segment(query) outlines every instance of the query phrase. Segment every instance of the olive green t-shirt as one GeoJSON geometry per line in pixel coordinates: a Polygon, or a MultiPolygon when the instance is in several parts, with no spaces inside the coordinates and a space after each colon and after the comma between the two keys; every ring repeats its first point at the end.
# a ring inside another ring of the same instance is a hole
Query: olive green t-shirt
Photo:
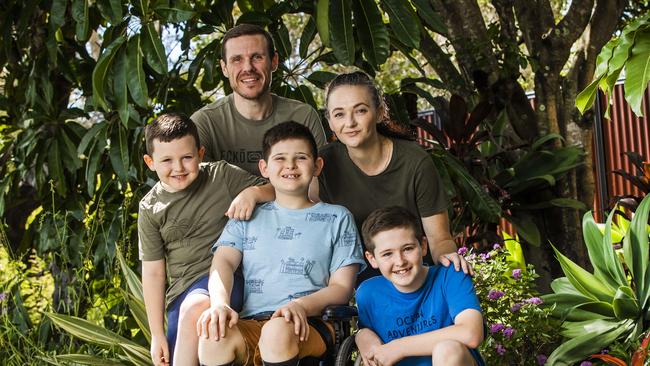
{"type": "Polygon", "coordinates": [[[448,200],[434,164],[429,154],[414,142],[392,138],[393,148],[390,162],[384,171],[374,176],[369,176],[356,166],[349,156],[345,145],[337,141],[329,144],[320,150],[325,165],[319,178],[319,196],[324,202],[342,205],[351,210],[359,231],[363,222],[374,209],[392,206],[399,206],[407,209],[418,218],[431,216],[447,209],[448,200]]]}
{"type": "Polygon", "coordinates": [[[196,111],[191,117],[197,126],[201,144],[206,150],[204,160],[208,161],[225,160],[244,169],[253,174],[260,175],[258,162],[262,157],[262,141],[264,133],[269,129],[283,122],[292,121],[303,124],[309,128],[313,134],[318,147],[323,146],[326,142],[325,134],[317,113],[310,105],[294,100],[285,98],[272,94],[273,106],[272,112],[267,118],[258,121],[245,118],[236,109],[234,103],[234,93],[229,95],[196,111]]]}
{"type": "Polygon", "coordinates": [[[234,198],[244,189],[250,186],[264,184],[264,180],[224,161],[201,164],[199,173],[195,181],[182,191],[172,193],[164,190],[159,181],[140,201],[138,220],[139,256],[141,261],[153,261],[165,259],[168,284],[166,295],[167,306],[197,279],[209,272],[212,258],[211,246],[219,237],[228,219],[224,214],[234,198]]]}

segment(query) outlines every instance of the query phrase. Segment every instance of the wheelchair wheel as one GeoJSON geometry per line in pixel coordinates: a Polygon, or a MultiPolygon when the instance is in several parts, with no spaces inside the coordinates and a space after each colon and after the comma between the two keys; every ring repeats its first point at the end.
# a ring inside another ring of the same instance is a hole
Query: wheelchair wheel
{"type": "Polygon", "coordinates": [[[336,356],[335,366],[357,366],[362,365],[362,360],[357,348],[355,341],[355,336],[351,335],[344,340],[340,347],[336,356]]]}

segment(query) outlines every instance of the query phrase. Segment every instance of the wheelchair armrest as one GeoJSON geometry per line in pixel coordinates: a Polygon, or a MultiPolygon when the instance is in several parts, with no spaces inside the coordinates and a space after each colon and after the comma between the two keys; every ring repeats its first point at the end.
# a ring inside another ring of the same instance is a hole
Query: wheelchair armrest
{"type": "Polygon", "coordinates": [[[343,305],[330,305],[323,310],[321,318],[326,321],[345,320],[350,320],[358,315],[357,309],[355,306],[343,305]]]}

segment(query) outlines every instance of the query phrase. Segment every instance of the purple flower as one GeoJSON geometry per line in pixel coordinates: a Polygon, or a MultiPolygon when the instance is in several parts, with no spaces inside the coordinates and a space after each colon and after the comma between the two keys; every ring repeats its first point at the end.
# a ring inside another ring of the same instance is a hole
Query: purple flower
{"type": "Polygon", "coordinates": [[[516,332],[516,330],[514,328],[510,327],[506,327],[503,331],[504,336],[508,339],[510,339],[516,332]]]}
{"type": "Polygon", "coordinates": [[[512,272],[512,277],[517,280],[521,278],[522,277],[522,273],[521,269],[513,269],[512,272]]]}
{"type": "Polygon", "coordinates": [[[500,355],[504,355],[506,352],[506,350],[504,346],[498,343],[495,346],[495,348],[496,352],[500,355]]]}
{"type": "Polygon", "coordinates": [[[537,297],[533,297],[524,301],[526,301],[526,303],[537,305],[543,304],[543,300],[541,298],[537,297]]]}
{"type": "Polygon", "coordinates": [[[505,329],[505,327],[504,325],[499,323],[494,323],[496,324],[492,324],[490,328],[490,333],[493,334],[497,333],[505,329]]]}
{"type": "Polygon", "coordinates": [[[585,361],[581,362],[580,366],[592,366],[592,363],[589,361],[585,361]]]}
{"type": "Polygon", "coordinates": [[[537,358],[537,364],[541,366],[545,365],[547,360],[547,356],[543,354],[538,354],[536,358],[537,358]]]}
{"type": "Polygon", "coordinates": [[[463,255],[463,256],[467,254],[468,250],[466,247],[462,247],[458,249],[457,252],[459,255],[463,255]]]}
{"type": "Polygon", "coordinates": [[[488,253],[480,253],[479,255],[482,261],[484,262],[488,260],[489,258],[490,260],[490,254],[488,253]]]}
{"type": "Polygon", "coordinates": [[[496,300],[500,298],[504,295],[504,292],[497,290],[491,289],[488,294],[488,299],[492,300],[496,300]]]}
{"type": "Polygon", "coordinates": [[[0,295],[0,302],[3,302],[5,300],[7,296],[5,292],[1,292],[0,295]]]}
{"type": "Polygon", "coordinates": [[[519,311],[522,306],[522,304],[520,303],[515,303],[511,308],[511,312],[514,312],[512,313],[519,311]]]}
{"type": "Polygon", "coordinates": [[[501,249],[501,248],[500,244],[496,243],[493,245],[493,250],[497,250],[501,249]]]}

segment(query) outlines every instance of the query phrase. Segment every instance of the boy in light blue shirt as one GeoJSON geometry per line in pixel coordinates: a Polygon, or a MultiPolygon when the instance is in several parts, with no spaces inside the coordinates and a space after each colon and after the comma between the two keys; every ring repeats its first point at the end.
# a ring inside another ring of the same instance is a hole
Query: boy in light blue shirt
{"type": "MultiPolygon", "coordinates": [[[[264,136],[263,151],[264,159],[260,161],[260,171],[271,183],[275,190],[276,200],[257,207],[250,221],[230,220],[215,246],[209,285],[211,308],[203,313],[197,325],[197,332],[202,336],[199,346],[199,360],[206,365],[297,365],[299,359],[309,356],[319,357],[326,351],[325,341],[307,317],[319,316],[326,305],[347,304],[352,295],[357,273],[364,264],[359,237],[351,213],[342,206],[311,202],[308,198],[309,185],[313,177],[319,175],[323,162],[317,155],[316,144],[308,128],[295,122],[287,122],[270,129],[264,136]],[[233,272],[241,262],[245,278],[243,311],[238,314],[230,308],[229,303],[233,272]],[[256,315],[269,311],[273,313],[269,320],[254,320],[256,315]]],[[[325,324],[331,334],[332,326],[325,324]]]]}

